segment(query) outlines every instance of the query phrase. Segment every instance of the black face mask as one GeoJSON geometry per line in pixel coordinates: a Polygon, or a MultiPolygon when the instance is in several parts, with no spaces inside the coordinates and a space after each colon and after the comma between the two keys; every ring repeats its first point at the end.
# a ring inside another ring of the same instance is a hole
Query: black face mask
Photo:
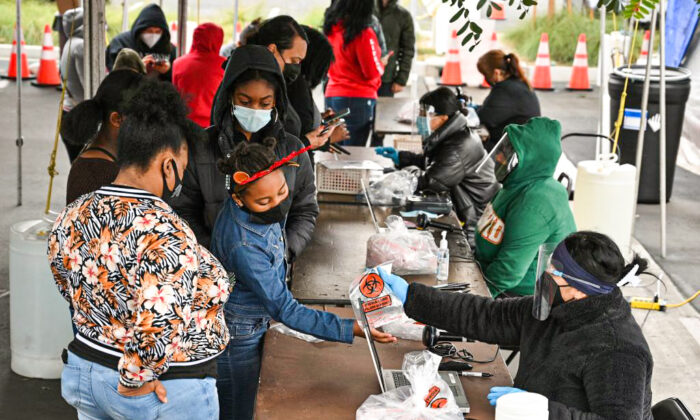
{"type": "Polygon", "coordinates": [[[284,78],[286,83],[289,84],[293,83],[297,79],[301,72],[301,64],[285,63],[285,67],[283,73],[284,78]]]}
{"type": "Polygon", "coordinates": [[[284,221],[290,209],[292,200],[291,195],[288,196],[288,197],[275,207],[263,212],[253,212],[245,206],[239,206],[240,208],[250,214],[251,214],[253,221],[262,224],[271,224],[280,223],[284,221]]]}
{"type": "Polygon", "coordinates": [[[179,174],[176,162],[173,159],[173,168],[175,175],[175,186],[171,191],[168,185],[167,180],[164,172],[162,173],[163,189],[163,193],[162,198],[166,200],[176,198],[180,195],[182,187],[182,180],[179,174]]]}
{"type": "Polygon", "coordinates": [[[553,291],[554,289],[554,294],[551,305],[552,308],[556,307],[562,304],[566,303],[561,293],[561,288],[570,286],[560,286],[552,277],[548,272],[543,273],[545,280],[551,283],[553,291]]]}

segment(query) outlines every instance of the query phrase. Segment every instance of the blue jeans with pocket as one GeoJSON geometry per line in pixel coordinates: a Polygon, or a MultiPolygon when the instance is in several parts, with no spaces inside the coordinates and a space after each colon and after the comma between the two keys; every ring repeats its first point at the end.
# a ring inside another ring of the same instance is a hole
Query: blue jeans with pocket
{"type": "Polygon", "coordinates": [[[70,352],[68,352],[68,363],[64,365],[61,377],[61,393],[67,403],[77,409],[79,420],[154,420],[158,419],[179,420],[199,419],[204,420],[213,420],[217,418],[219,409],[214,378],[196,379],[174,379],[161,381],[167,391],[168,403],[161,403],[154,392],[136,397],[123,396],[117,390],[119,378],[117,371],[83,359],[70,352]]]}
{"type": "Polygon", "coordinates": [[[270,317],[261,315],[234,313],[235,308],[231,308],[232,305],[226,305],[225,310],[226,321],[231,338],[226,350],[217,359],[218,370],[217,387],[220,405],[220,420],[249,420],[253,418],[260,373],[262,348],[264,335],[268,328],[270,317]]]}
{"type": "Polygon", "coordinates": [[[340,143],[341,145],[360,146],[365,146],[372,130],[376,103],[376,99],[364,98],[342,97],[326,97],[325,102],[326,108],[330,108],[337,112],[341,111],[342,109],[349,108],[351,112],[350,115],[344,118],[351,138],[340,143]]]}

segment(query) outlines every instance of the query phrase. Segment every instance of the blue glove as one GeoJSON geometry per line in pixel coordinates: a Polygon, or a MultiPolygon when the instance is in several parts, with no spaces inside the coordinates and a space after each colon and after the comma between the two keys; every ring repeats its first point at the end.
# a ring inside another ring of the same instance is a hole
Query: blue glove
{"type": "Polygon", "coordinates": [[[378,267],[378,272],[383,281],[388,285],[395,296],[403,303],[405,303],[407,297],[408,287],[408,283],[404,279],[399,276],[391,274],[387,274],[381,267],[378,267]]]}
{"type": "Polygon", "coordinates": [[[399,156],[398,152],[395,148],[391,147],[379,147],[375,148],[375,153],[384,157],[392,159],[395,165],[398,166],[399,164],[399,156]]]}
{"type": "Polygon", "coordinates": [[[525,392],[524,390],[512,387],[492,387],[487,397],[489,401],[491,406],[496,406],[498,398],[502,397],[502,396],[507,394],[521,392],[525,392]]]}

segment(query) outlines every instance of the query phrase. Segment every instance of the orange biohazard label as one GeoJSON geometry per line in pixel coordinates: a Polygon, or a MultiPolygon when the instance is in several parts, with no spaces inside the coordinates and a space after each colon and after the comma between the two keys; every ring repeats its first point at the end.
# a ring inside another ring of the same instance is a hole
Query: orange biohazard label
{"type": "Polygon", "coordinates": [[[447,403],[447,399],[445,398],[438,398],[434,400],[430,405],[431,408],[443,408],[447,403]]]}
{"type": "Polygon", "coordinates": [[[392,302],[391,297],[392,296],[387,295],[383,296],[383,297],[367,301],[362,304],[364,312],[367,313],[381,309],[390,306],[392,302]]]}
{"type": "Polygon", "coordinates": [[[503,221],[494,211],[491,203],[489,203],[483,213],[477,224],[477,229],[482,238],[495,245],[499,245],[503,240],[505,225],[503,221]]]}
{"type": "Polygon", "coordinates": [[[431,406],[431,403],[440,392],[441,390],[438,386],[434,386],[432,387],[431,387],[428,393],[424,399],[426,406],[427,407],[431,406]]]}
{"type": "Polygon", "coordinates": [[[362,295],[368,298],[374,298],[380,295],[384,288],[384,282],[378,274],[374,273],[369,273],[363,277],[360,283],[360,291],[362,295]]]}

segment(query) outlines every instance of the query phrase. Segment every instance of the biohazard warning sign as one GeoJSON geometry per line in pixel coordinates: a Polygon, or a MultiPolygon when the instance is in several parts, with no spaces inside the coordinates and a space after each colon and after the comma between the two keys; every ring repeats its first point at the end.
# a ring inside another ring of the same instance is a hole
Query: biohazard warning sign
{"type": "Polygon", "coordinates": [[[425,403],[426,403],[426,407],[429,407],[433,401],[439,394],[441,390],[438,386],[433,386],[429,389],[428,393],[424,399],[425,403]]]}
{"type": "Polygon", "coordinates": [[[367,301],[363,303],[363,309],[365,313],[372,312],[389,306],[393,303],[390,295],[385,295],[385,296],[375,299],[367,301]]]}
{"type": "Polygon", "coordinates": [[[378,274],[374,273],[367,273],[362,279],[360,283],[360,291],[362,295],[368,298],[374,298],[380,295],[384,288],[384,282],[378,274]]]}

